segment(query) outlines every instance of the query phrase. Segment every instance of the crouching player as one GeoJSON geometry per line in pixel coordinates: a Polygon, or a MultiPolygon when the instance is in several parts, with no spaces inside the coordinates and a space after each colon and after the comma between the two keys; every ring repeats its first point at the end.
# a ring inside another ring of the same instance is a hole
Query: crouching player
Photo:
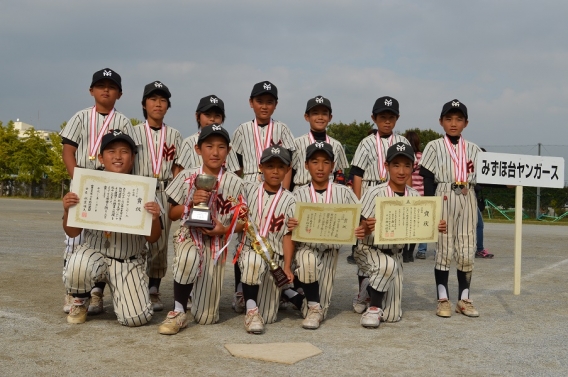
{"type": "MultiPolygon", "coordinates": [[[[363,327],[374,328],[379,327],[381,321],[396,322],[400,320],[402,316],[401,302],[403,274],[401,254],[403,249],[403,244],[374,245],[375,215],[375,197],[420,196],[417,191],[406,185],[413,171],[414,151],[407,143],[399,142],[388,148],[385,165],[390,177],[388,182],[368,189],[362,197],[362,203],[361,224],[356,230],[357,237],[362,240],[354,254],[355,259],[359,268],[369,279],[367,288],[370,298],[370,306],[362,315],[360,322],[363,327]]],[[[446,221],[442,219],[437,227],[440,232],[446,232],[446,221]]]]}
{"type": "MultiPolygon", "coordinates": [[[[326,316],[330,303],[337,263],[338,254],[341,244],[296,243],[295,268],[294,272],[298,279],[303,290],[308,304],[302,306],[302,313],[305,318],[302,323],[302,327],[308,329],[317,329],[326,316]]],[[[355,204],[359,202],[352,190],[343,185],[333,183],[329,178],[334,169],[334,157],[333,146],[327,142],[319,141],[308,146],[306,150],[306,157],[305,166],[311,177],[311,183],[296,190],[294,195],[297,202],[339,204],[355,204]]],[[[291,218],[287,225],[290,231],[298,225],[298,219],[291,218]]]]}
{"type": "MultiPolygon", "coordinates": [[[[160,208],[157,202],[149,202],[143,206],[152,216],[152,225],[150,237],[139,235],[84,229],[84,241],[71,255],[64,271],[64,279],[67,289],[74,297],[73,304],[67,317],[67,323],[85,323],[90,299],[90,291],[95,287],[95,283],[107,282],[110,287],[115,313],[120,324],[133,327],[143,325],[151,320],[153,312],[148,290],[148,281],[144,248],[146,242],[156,242],[161,235],[160,208]]],[[[113,130],[102,138],[100,152],[98,158],[105,171],[126,174],[130,174],[133,166],[136,149],[134,141],[127,135],[118,130],[113,130]]],[[[83,229],[67,226],[69,208],[80,203],[77,194],[70,192],[63,197],[64,210],[63,227],[68,237],[77,237],[83,229]]]]}

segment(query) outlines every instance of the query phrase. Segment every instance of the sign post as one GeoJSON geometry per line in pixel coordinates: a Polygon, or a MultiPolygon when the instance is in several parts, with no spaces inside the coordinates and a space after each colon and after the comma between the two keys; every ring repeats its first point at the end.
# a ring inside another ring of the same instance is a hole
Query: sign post
{"type": "Polygon", "coordinates": [[[512,186],[516,186],[515,197],[515,227],[514,260],[514,282],[513,291],[514,295],[520,295],[521,269],[522,231],[523,197],[523,186],[558,188],[563,188],[564,180],[564,159],[560,157],[551,157],[484,152],[478,154],[475,170],[477,174],[477,182],[483,184],[492,184],[512,186]]]}

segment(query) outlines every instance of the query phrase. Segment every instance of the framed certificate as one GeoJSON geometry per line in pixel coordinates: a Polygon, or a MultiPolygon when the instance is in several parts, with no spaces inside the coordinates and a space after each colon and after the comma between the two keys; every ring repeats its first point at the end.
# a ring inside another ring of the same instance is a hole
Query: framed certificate
{"type": "Polygon", "coordinates": [[[353,245],[356,241],[355,233],[355,229],[360,223],[361,204],[336,204],[314,203],[308,203],[296,202],[295,217],[299,223],[292,233],[292,240],[300,242],[310,243],[337,244],[353,245]]]}
{"type": "Polygon", "coordinates": [[[376,220],[374,236],[374,244],[394,244],[417,243],[437,242],[438,238],[438,227],[441,215],[441,202],[442,198],[438,196],[431,197],[380,197],[376,198],[376,207],[375,212],[376,220]]]}
{"type": "Polygon", "coordinates": [[[144,203],[155,201],[156,178],[79,168],[75,168],[71,191],[77,194],[80,199],[79,204],[70,208],[67,226],[123,233],[146,235],[151,235],[152,215],[144,209],[144,203]]]}

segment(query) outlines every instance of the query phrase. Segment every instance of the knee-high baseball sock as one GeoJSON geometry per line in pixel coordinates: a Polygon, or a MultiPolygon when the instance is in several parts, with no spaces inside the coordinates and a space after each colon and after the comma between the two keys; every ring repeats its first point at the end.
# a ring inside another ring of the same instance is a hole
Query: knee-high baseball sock
{"type": "Polygon", "coordinates": [[[370,306],[373,307],[382,308],[383,304],[383,300],[385,295],[385,292],[380,292],[374,289],[369,286],[370,290],[370,306]]]}
{"type": "Polygon", "coordinates": [[[316,282],[310,283],[303,283],[303,287],[305,296],[309,304],[318,303],[320,302],[319,287],[319,283],[317,280],[316,282]]]}
{"type": "Polygon", "coordinates": [[[234,270],[235,288],[235,292],[239,291],[238,290],[239,283],[241,283],[241,271],[237,262],[234,265],[234,270]]]}
{"type": "Polygon", "coordinates": [[[255,306],[257,306],[256,303],[258,297],[259,289],[259,285],[251,285],[243,283],[242,285],[243,291],[243,295],[245,302],[247,306],[247,310],[252,309],[250,308],[249,307],[249,300],[255,303],[255,306]]]}
{"type": "Polygon", "coordinates": [[[459,294],[458,296],[460,300],[469,299],[469,291],[471,280],[472,275],[472,271],[466,272],[458,270],[457,271],[457,276],[459,287],[459,294]]]}
{"type": "Polygon", "coordinates": [[[150,293],[158,293],[161,281],[161,279],[159,278],[149,278],[149,289],[150,293]]]}
{"type": "Polygon", "coordinates": [[[436,269],[435,270],[435,278],[437,290],[438,300],[445,299],[449,299],[448,289],[448,285],[449,271],[444,271],[436,269]]]}
{"type": "Polygon", "coordinates": [[[187,312],[187,303],[193,287],[193,284],[183,284],[179,283],[174,280],[174,311],[180,311],[187,312]]]}

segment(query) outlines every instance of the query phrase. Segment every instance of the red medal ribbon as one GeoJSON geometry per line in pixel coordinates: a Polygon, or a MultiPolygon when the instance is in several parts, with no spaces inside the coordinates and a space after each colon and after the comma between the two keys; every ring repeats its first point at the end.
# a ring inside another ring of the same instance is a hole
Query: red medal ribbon
{"type": "Polygon", "coordinates": [[[261,236],[266,237],[268,233],[269,226],[276,207],[278,204],[279,200],[283,193],[283,189],[281,185],[276,195],[274,199],[273,199],[267,215],[266,220],[263,226],[262,218],[263,208],[262,210],[263,204],[263,200],[264,188],[262,185],[258,190],[258,209],[259,227],[259,231],[261,236]]]}
{"type": "MultiPolygon", "coordinates": [[[[378,132],[376,134],[376,145],[378,164],[379,177],[381,181],[385,181],[388,173],[386,167],[384,166],[385,160],[385,155],[383,151],[381,138],[378,132]]],[[[392,133],[388,139],[388,145],[387,150],[392,145],[394,138],[394,134],[392,133]]]]}
{"type": "MultiPolygon", "coordinates": [[[[330,180],[328,184],[326,191],[325,199],[324,203],[328,204],[331,203],[332,189],[332,185],[330,180]]],[[[318,203],[317,195],[312,183],[311,185],[310,183],[310,195],[313,203],[318,203]]]]}
{"type": "Polygon", "coordinates": [[[160,134],[160,140],[157,148],[155,148],[152,135],[148,121],[146,121],[144,125],[147,139],[148,148],[150,152],[150,155],[154,177],[158,178],[161,171],[161,167],[163,159],[163,154],[164,146],[166,138],[166,126],[162,123],[160,134]]]}
{"type": "Polygon", "coordinates": [[[256,150],[257,164],[260,164],[260,159],[263,151],[267,148],[271,146],[272,137],[273,131],[273,120],[271,119],[267,126],[264,143],[264,147],[260,139],[260,135],[259,128],[256,118],[254,120],[254,127],[253,127],[256,150]]]}
{"type": "Polygon", "coordinates": [[[101,143],[102,138],[108,129],[110,123],[114,117],[115,109],[113,108],[104,121],[100,131],[99,131],[97,135],[97,115],[96,106],[93,106],[91,112],[89,129],[89,156],[92,160],[98,154],[97,152],[101,143]]]}
{"type": "Polygon", "coordinates": [[[464,138],[460,136],[457,146],[457,152],[447,135],[444,138],[444,142],[447,149],[454,163],[455,179],[457,184],[466,184],[468,175],[467,168],[467,155],[464,138]]]}

